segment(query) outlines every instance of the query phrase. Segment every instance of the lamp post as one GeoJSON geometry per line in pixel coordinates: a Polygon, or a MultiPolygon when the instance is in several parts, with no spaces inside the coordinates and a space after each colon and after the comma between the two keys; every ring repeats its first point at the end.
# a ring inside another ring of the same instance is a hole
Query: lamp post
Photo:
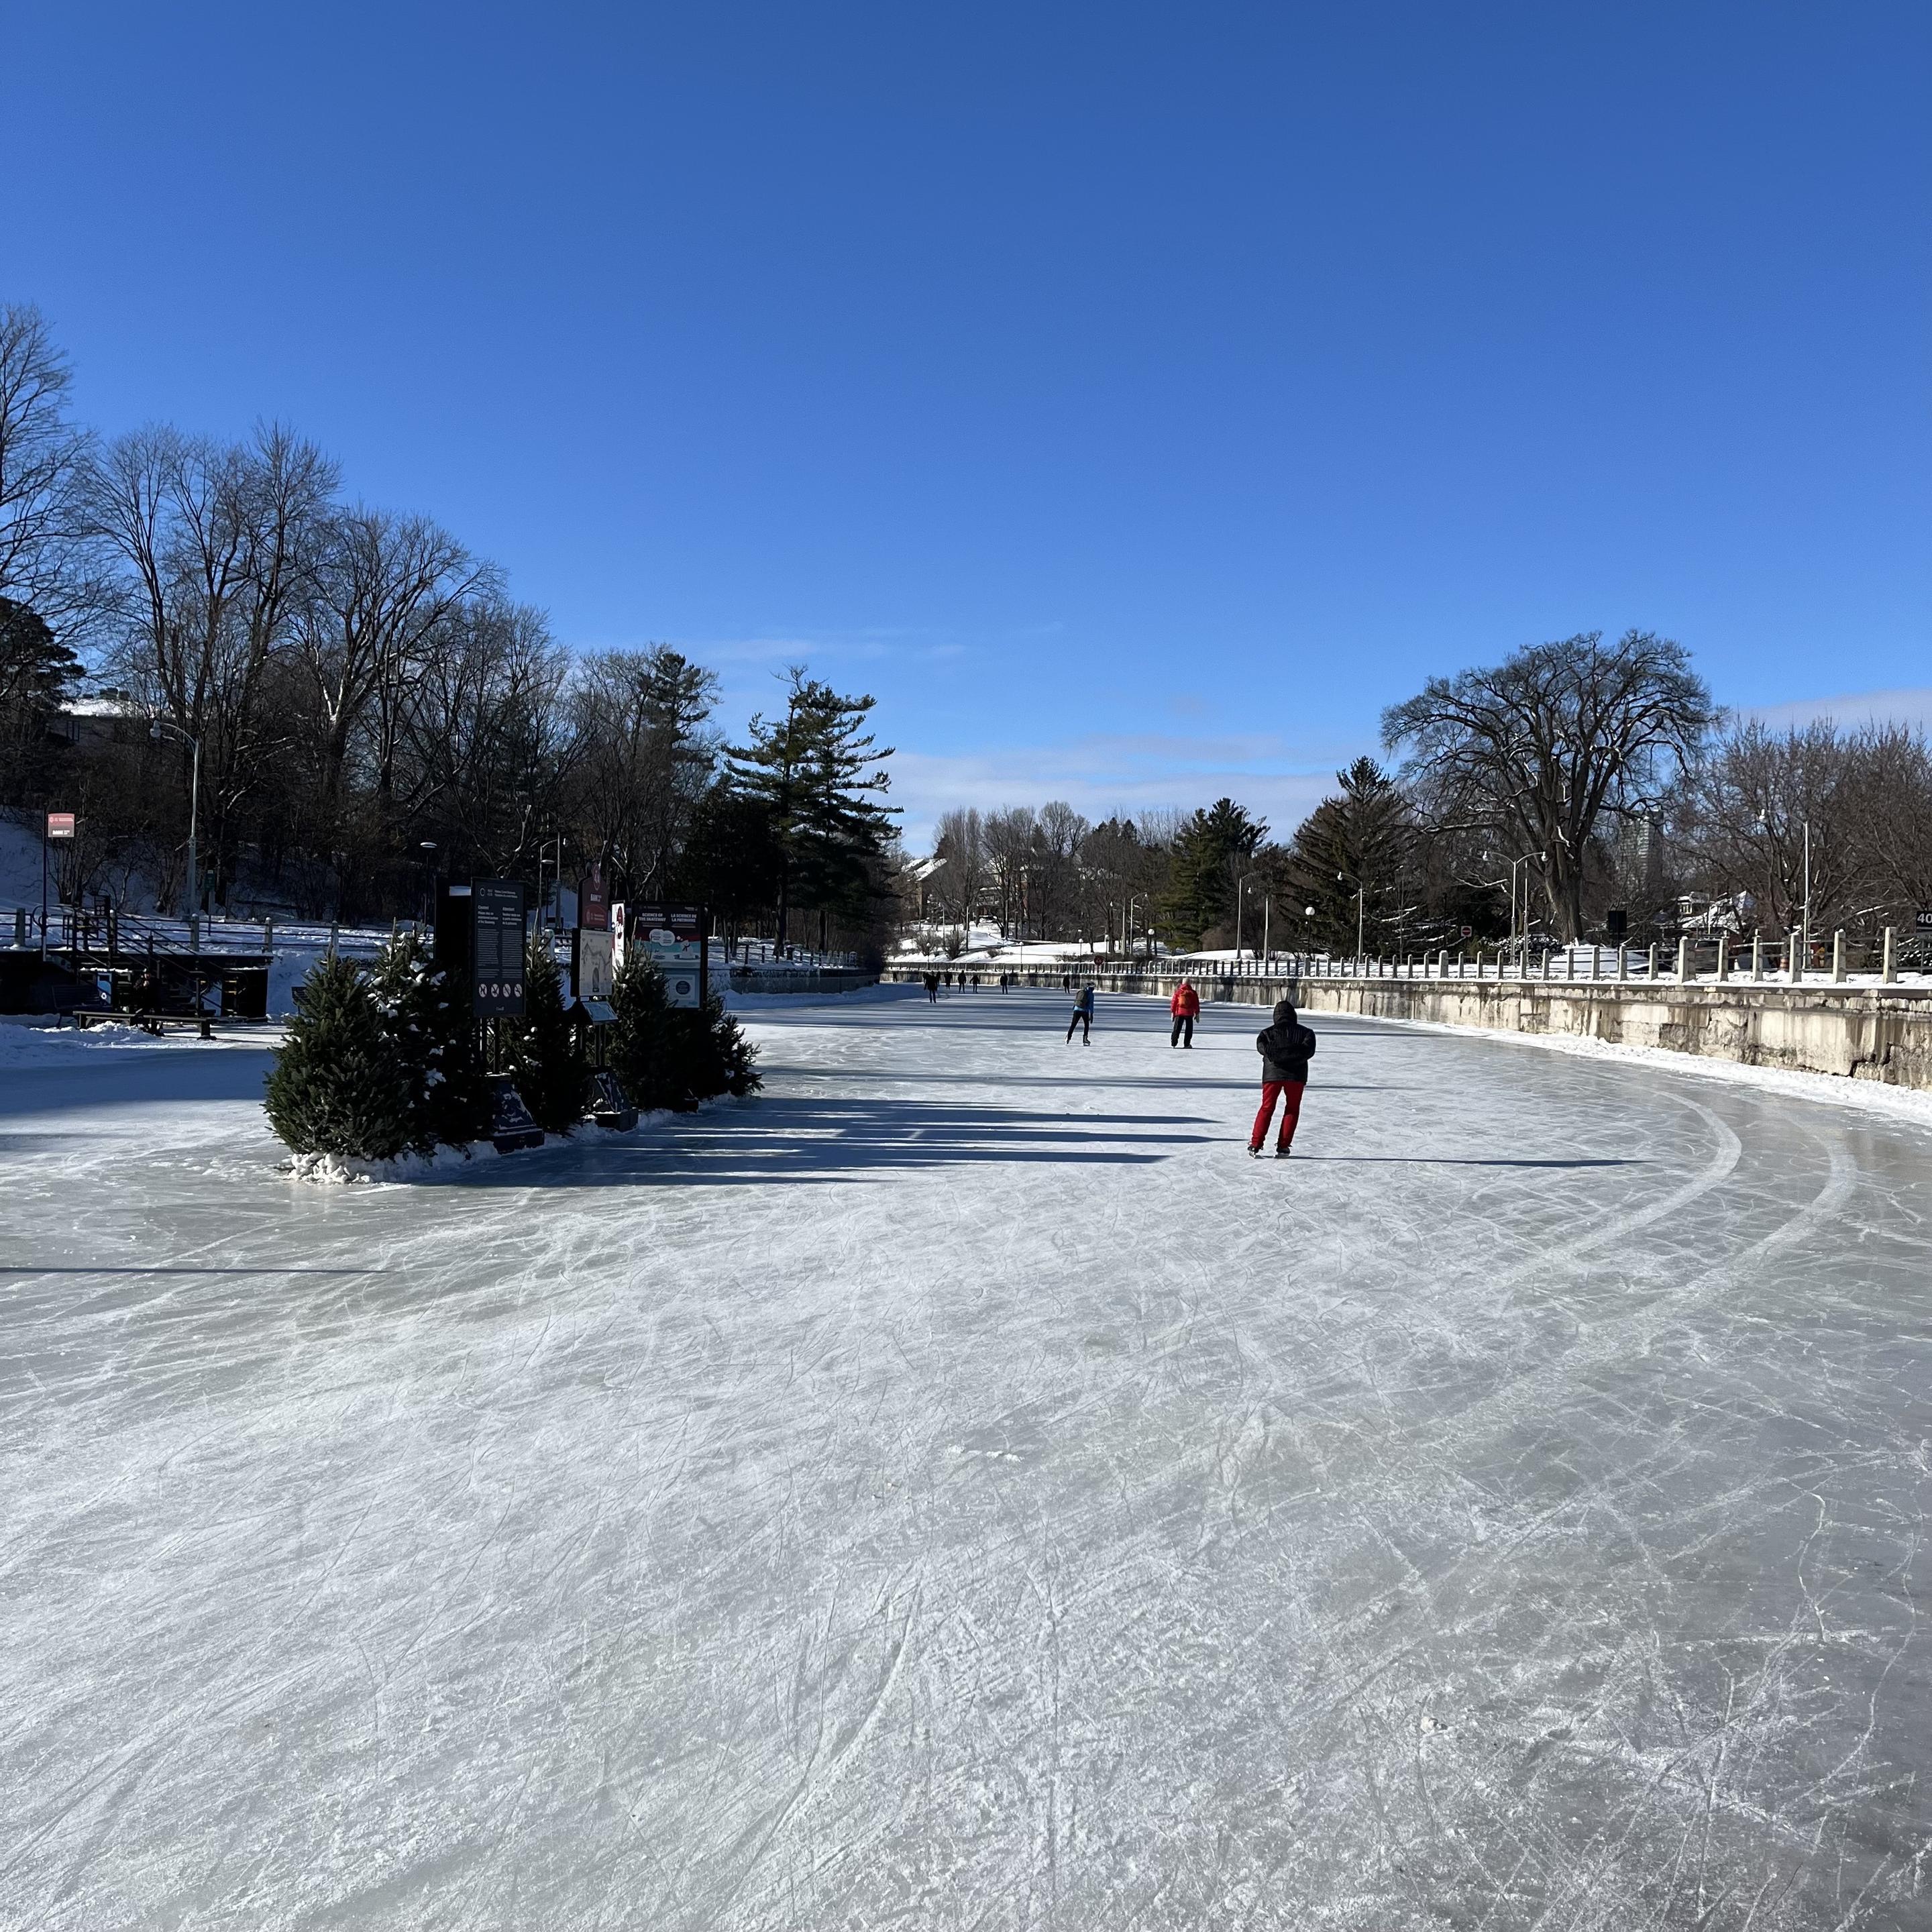
{"type": "Polygon", "coordinates": [[[436,842],[426,839],[419,842],[419,849],[428,855],[422,862],[424,869],[425,899],[427,910],[427,922],[434,928],[436,919],[434,890],[436,842]]]}
{"type": "Polygon", "coordinates": [[[1258,872],[1251,872],[1241,876],[1238,881],[1237,901],[1236,944],[1234,952],[1234,964],[1238,969],[1241,955],[1241,932],[1243,906],[1246,892],[1250,880],[1259,876],[1258,872]]]}
{"type": "Polygon", "coordinates": [[[1123,946],[1130,966],[1133,958],[1132,940],[1134,909],[1144,896],[1130,895],[1124,910],[1123,927],[1123,946]]]}
{"type": "Polygon", "coordinates": [[[1338,872],[1336,876],[1338,883],[1354,883],[1357,886],[1358,908],[1358,946],[1355,957],[1359,968],[1365,942],[1365,883],[1358,878],[1352,879],[1350,875],[1338,872]]]}
{"type": "Polygon", "coordinates": [[[1528,884],[1526,872],[1522,875],[1521,896],[1522,916],[1520,928],[1518,920],[1518,868],[1525,868],[1532,860],[1543,863],[1546,855],[1541,850],[1522,854],[1510,861],[1510,948],[1517,952],[1520,966],[1526,952],[1528,918],[1528,884]]]}
{"type": "Polygon", "coordinates": [[[150,721],[150,741],[160,742],[166,734],[189,744],[192,749],[190,820],[187,852],[190,905],[188,922],[191,950],[199,952],[199,920],[201,881],[198,864],[198,796],[200,746],[198,737],[170,721],[157,718],[150,721]]]}

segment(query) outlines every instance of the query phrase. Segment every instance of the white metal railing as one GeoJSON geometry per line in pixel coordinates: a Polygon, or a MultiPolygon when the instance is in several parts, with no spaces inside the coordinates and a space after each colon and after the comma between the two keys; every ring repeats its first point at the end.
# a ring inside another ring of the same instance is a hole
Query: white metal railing
{"type": "Polygon", "coordinates": [[[1922,990],[1932,985],[1932,973],[1897,965],[1895,947],[1888,946],[1877,968],[1850,969],[1842,943],[1834,944],[1830,964],[1803,960],[1789,946],[1774,957],[1765,944],[1726,949],[1706,966],[1697,942],[1687,940],[1677,947],[1577,946],[1527,949],[1478,948],[1467,953],[1442,950],[1398,957],[1276,953],[1250,958],[1192,962],[1183,958],[1149,964],[1084,959],[1052,962],[889,962],[888,976],[916,979],[931,971],[954,983],[974,980],[995,985],[1008,975],[1015,983],[1038,986],[1067,986],[1102,979],[1172,984],[1185,974],[1202,988],[1263,980],[1450,981],[1484,983],[1658,984],[1874,987],[1894,985],[1922,990]]]}

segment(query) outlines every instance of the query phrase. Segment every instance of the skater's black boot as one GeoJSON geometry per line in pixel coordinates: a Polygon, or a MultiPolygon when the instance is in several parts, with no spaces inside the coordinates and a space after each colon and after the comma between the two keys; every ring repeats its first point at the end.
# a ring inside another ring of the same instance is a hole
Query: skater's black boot
{"type": "Polygon", "coordinates": [[[1264,1157],[1264,1149],[1258,1145],[1250,1145],[1246,1150],[1249,1157],[1258,1160],[1264,1157]]]}

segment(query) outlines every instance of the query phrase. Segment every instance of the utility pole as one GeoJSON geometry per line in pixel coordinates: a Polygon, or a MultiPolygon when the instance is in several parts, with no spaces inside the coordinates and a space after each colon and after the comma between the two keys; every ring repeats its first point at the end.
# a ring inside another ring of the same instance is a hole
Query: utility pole
{"type": "Polygon", "coordinates": [[[164,734],[173,735],[190,746],[192,750],[190,820],[187,850],[188,883],[188,924],[191,951],[200,952],[200,922],[201,883],[198,863],[198,803],[199,770],[201,749],[199,738],[178,725],[158,718],[150,722],[150,740],[158,743],[164,734]]]}
{"type": "Polygon", "coordinates": [[[1810,841],[1808,814],[1803,821],[1804,857],[1804,878],[1803,943],[1805,960],[1808,966],[1812,912],[1810,841]]]}

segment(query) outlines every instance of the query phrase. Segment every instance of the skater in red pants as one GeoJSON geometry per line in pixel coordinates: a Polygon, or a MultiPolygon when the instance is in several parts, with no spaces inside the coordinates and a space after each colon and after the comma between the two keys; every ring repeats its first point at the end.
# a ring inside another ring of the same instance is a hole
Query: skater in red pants
{"type": "Polygon", "coordinates": [[[1248,1151],[1251,1157],[1262,1158],[1270,1120],[1279,1100],[1283,1112],[1274,1155],[1277,1159],[1288,1158],[1298,1124],[1310,1057],[1316,1049],[1318,1039],[1312,1030],[1299,1023],[1293,1004],[1284,999],[1274,1006],[1272,1024],[1256,1035],[1256,1047],[1262,1058],[1262,1100],[1250,1136],[1248,1151]]]}

